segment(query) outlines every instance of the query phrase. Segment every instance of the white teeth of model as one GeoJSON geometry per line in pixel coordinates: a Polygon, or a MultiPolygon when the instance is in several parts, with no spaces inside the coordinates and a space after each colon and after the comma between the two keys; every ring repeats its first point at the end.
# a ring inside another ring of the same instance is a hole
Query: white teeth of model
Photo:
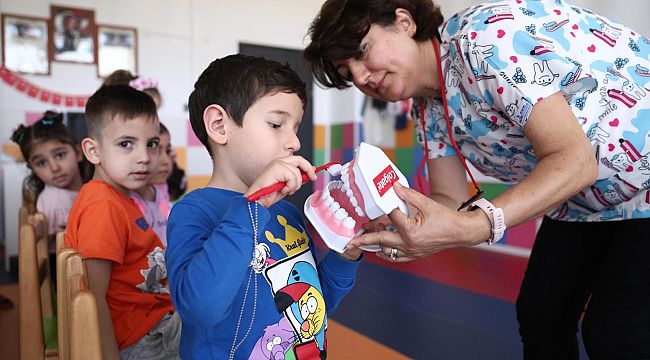
{"type": "Polygon", "coordinates": [[[342,181],[347,182],[349,181],[350,175],[347,173],[342,173],[341,178],[342,181]]]}
{"type": "Polygon", "coordinates": [[[360,207],[356,206],[355,209],[356,213],[360,216],[364,216],[365,215],[363,211],[360,207]]]}
{"type": "Polygon", "coordinates": [[[349,197],[349,199],[353,206],[358,207],[358,202],[355,197],[349,197]]]}
{"type": "Polygon", "coordinates": [[[337,184],[337,188],[340,189],[342,188],[344,184],[343,183],[342,181],[338,181],[337,184]]]}
{"type": "Polygon", "coordinates": [[[335,216],[337,220],[341,220],[345,219],[348,215],[346,211],[343,209],[341,208],[337,210],[336,209],[335,216]]]}
{"type": "Polygon", "coordinates": [[[348,197],[349,198],[353,198],[353,194],[354,195],[352,190],[350,189],[349,188],[346,192],[346,194],[348,197]]]}
{"type": "Polygon", "coordinates": [[[343,191],[348,192],[346,191],[350,190],[350,185],[347,183],[343,183],[342,187],[343,191]]]}
{"type": "Polygon", "coordinates": [[[340,205],[338,202],[334,201],[329,206],[330,211],[334,212],[340,209],[341,206],[340,205]]]}
{"type": "Polygon", "coordinates": [[[343,167],[345,169],[346,169],[350,166],[350,162],[348,162],[344,164],[343,167]]]}
{"type": "Polygon", "coordinates": [[[326,200],[329,196],[330,198],[329,189],[326,188],[328,187],[325,187],[322,192],[321,197],[324,200],[326,200]]]}
{"type": "Polygon", "coordinates": [[[343,223],[344,227],[349,229],[353,229],[356,224],[356,221],[350,217],[346,217],[343,221],[343,223]]]}
{"type": "Polygon", "coordinates": [[[348,175],[349,171],[347,165],[341,170],[341,175],[348,175]]]}
{"type": "Polygon", "coordinates": [[[329,207],[334,201],[333,197],[329,196],[329,193],[327,197],[327,198],[324,199],[325,204],[329,207]]]}

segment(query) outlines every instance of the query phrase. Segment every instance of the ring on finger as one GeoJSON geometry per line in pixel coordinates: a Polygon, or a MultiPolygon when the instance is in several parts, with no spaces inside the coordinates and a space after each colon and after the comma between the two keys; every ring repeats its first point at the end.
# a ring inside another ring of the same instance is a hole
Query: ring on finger
{"type": "Polygon", "coordinates": [[[397,255],[398,251],[396,248],[391,248],[389,256],[392,261],[395,261],[397,259],[397,255]]]}

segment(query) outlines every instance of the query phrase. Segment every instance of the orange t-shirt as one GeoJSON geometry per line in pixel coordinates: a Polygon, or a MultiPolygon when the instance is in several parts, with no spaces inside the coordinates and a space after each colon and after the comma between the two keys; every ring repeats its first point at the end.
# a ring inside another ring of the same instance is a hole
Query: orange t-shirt
{"type": "Polygon", "coordinates": [[[159,238],[147,223],[137,206],[124,195],[105,182],[98,180],[93,180],[82,187],[68,217],[65,240],[66,246],[74,248],[87,259],[104,259],[113,261],[110,283],[106,295],[106,300],[109,307],[118,346],[122,349],[138,341],[167,313],[174,310],[167,286],[167,274],[164,255],[164,247],[159,238]]]}

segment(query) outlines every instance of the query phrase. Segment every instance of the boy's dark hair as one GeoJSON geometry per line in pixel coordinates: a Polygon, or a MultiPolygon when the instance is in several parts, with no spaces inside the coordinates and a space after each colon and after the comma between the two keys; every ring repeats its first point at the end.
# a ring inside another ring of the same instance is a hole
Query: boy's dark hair
{"type": "MultiPolygon", "coordinates": [[[[76,152],[79,143],[67,126],[63,122],[63,114],[52,111],[46,111],[41,119],[30,126],[19,125],[14,131],[10,139],[19,145],[24,161],[29,162],[30,155],[35,146],[48,141],[55,140],[71,146],[76,152]]],[[[23,188],[34,193],[34,200],[38,196],[43,189],[45,184],[33,173],[24,180],[23,188]]],[[[93,167],[85,158],[79,163],[80,173],[84,182],[88,181],[92,175],[93,167]]]]}
{"type": "Polygon", "coordinates": [[[121,116],[125,120],[129,120],[141,115],[147,116],[151,118],[157,118],[157,113],[156,106],[153,100],[150,96],[127,85],[104,85],[97,90],[89,99],[86,105],[85,118],[89,137],[96,137],[100,135],[103,127],[111,121],[117,116],[121,116]]]}
{"type": "Polygon", "coordinates": [[[343,60],[351,58],[358,58],[362,55],[359,49],[361,41],[367,34],[372,24],[376,24],[385,27],[392,25],[395,20],[395,10],[401,8],[409,11],[417,27],[416,34],[412,37],[417,41],[426,41],[435,36],[439,37],[437,28],[441,25],[444,19],[438,6],[430,0],[327,0],[322,6],[320,12],[313,21],[307,34],[311,37],[311,42],[304,51],[304,57],[309,65],[314,76],[325,87],[341,89],[350,87],[350,80],[343,78],[332,64],[332,60],[343,60]]]}
{"type": "Polygon", "coordinates": [[[195,83],[193,91],[190,95],[188,104],[192,129],[197,137],[212,156],[212,152],[203,120],[203,114],[208,105],[217,104],[223,107],[228,115],[237,125],[242,126],[245,113],[257,100],[266,95],[278,92],[283,92],[297,95],[300,99],[304,109],[307,104],[306,85],[288,64],[284,64],[263,58],[236,54],[214,60],[203,72],[195,83]]]}

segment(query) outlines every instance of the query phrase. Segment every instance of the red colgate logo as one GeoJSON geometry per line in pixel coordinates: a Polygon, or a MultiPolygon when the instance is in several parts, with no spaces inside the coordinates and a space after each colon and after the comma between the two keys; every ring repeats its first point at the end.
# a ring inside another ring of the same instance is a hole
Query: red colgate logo
{"type": "Polygon", "coordinates": [[[396,182],[397,182],[399,178],[397,173],[390,164],[386,168],[373,179],[374,184],[380,196],[383,196],[392,186],[396,182]]]}

